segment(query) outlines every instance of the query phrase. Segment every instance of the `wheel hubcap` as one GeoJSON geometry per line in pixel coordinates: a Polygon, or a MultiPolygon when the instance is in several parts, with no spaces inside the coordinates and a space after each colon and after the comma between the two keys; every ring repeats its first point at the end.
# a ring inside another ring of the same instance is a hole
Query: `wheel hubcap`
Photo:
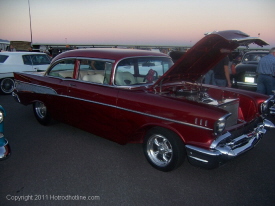
{"type": "Polygon", "coordinates": [[[46,107],[43,103],[39,102],[36,102],[35,107],[36,115],[37,113],[38,117],[42,119],[45,118],[47,110],[46,111],[46,107]]]}
{"type": "Polygon", "coordinates": [[[152,135],[154,136],[150,137],[147,143],[147,153],[149,157],[153,162],[155,164],[158,166],[165,166],[169,164],[172,158],[173,154],[172,146],[170,142],[164,136],[160,135],[152,135]]]}
{"type": "Polygon", "coordinates": [[[14,83],[12,79],[3,79],[1,83],[1,88],[3,92],[7,93],[11,93],[14,89],[14,83]]]}

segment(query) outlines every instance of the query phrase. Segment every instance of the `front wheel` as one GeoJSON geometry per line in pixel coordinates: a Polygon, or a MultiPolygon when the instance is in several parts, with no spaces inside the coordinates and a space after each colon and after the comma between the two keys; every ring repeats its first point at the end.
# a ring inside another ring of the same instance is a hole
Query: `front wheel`
{"type": "Polygon", "coordinates": [[[14,80],[11,78],[2,78],[4,79],[0,80],[0,89],[1,93],[6,94],[11,94],[13,92],[15,85],[14,80]]]}
{"type": "Polygon", "coordinates": [[[48,125],[50,123],[51,119],[50,115],[47,109],[47,108],[44,103],[38,101],[34,103],[33,104],[33,108],[34,114],[39,123],[43,125],[48,125]]]}
{"type": "Polygon", "coordinates": [[[148,131],[145,138],[143,145],[143,150],[147,160],[153,167],[161,171],[167,172],[175,169],[180,166],[183,162],[186,156],[185,147],[183,142],[178,135],[173,132],[169,130],[164,128],[157,127],[148,131]]]}

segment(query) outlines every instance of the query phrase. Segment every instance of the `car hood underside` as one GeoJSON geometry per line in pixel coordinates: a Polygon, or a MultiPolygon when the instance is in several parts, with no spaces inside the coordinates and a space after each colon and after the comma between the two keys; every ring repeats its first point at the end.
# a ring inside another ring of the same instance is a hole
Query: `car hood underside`
{"type": "Polygon", "coordinates": [[[222,59],[230,53],[239,46],[246,46],[252,43],[254,43],[260,46],[269,45],[266,42],[256,37],[249,37],[249,35],[237,30],[229,30],[227,31],[213,32],[207,34],[181,57],[161,78],[160,77],[154,86],[158,85],[172,82],[181,81],[190,81],[194,82],[198,80],[211,69],[222,59]]]}

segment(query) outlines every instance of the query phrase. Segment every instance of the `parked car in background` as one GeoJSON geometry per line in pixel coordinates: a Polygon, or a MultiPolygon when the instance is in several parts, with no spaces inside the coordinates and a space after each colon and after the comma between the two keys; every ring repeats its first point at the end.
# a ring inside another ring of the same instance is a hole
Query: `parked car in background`
{"type": "Polygon", "coordinates": [[[14,89],[13,71],[14,72],[21,72],[44,71],[47,69],[50,64],[51,60],[47,54],[36,52],[1,52],[0,55],[0,92],[4,94],[11,94],[14,89]]]}
{"type": "Polygon", "coordinates": [[[236,74],[232,75],[233,87],[252,91],[256,91],[257,87],[257,72],[256,72],[259,60],[270,52],[266,51],[251,51],[246,53],[245,53],[240,63],[236,65],[235,70],[236,74]]]}
{"type": "Polygon", "coordinates": [[[274,124],[266,119],[273,107],[274,96],[271,97],[264,95],[236,89],[201,84],[201,79],[206,72],[229,53],[240,45],[246,45],[254,42],[261,46],[268,44],[261,39],[250,37],[241,31],[222,31],[210,33],[190,49],[173,65],[172,59],[166,54],[140,50],[126,49],[86,49],[74,50],[62,53],[54,58],[51,65],[45,73],[40,75],[35,75],[31,73],[15,73],[16,88],[13,95],[17,101],[24,105],[33,105],[34,114],[39,123],[47,126],[52,118],[66,123],[121,144],[132,143],[142,143],[145,156],[150,164],[155,168],[162,171],[170,171],[181,165],[187,155],[189,163],[208,168],[214,168],[243,153],[253,148],[267,130],[264,128],[274,128],[274,124]]]}
{"type": "Polygon", "coordinates": [[[10,156],[11,151],[10,148],[10,147],[7,140],[5,139],[4,134],[4,119],[6,115],[6,113],[3,107],[0,104],[0,160],[3,160],[10,156]]]}

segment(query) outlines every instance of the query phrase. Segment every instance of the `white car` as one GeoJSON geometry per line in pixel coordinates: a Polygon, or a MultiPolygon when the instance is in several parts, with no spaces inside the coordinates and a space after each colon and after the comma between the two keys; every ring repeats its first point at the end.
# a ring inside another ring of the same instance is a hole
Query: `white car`
{"type": "Polygon", "coordinates": [[[47,54],[43,53],[35,52],[1,52],[0,55],[0,92],[4,94],[9,94],[13,92],[14,88],[13,72],[25,72],[44,71],[47,69],[50,64],[51,59],[50,58],[47,54]]]}

